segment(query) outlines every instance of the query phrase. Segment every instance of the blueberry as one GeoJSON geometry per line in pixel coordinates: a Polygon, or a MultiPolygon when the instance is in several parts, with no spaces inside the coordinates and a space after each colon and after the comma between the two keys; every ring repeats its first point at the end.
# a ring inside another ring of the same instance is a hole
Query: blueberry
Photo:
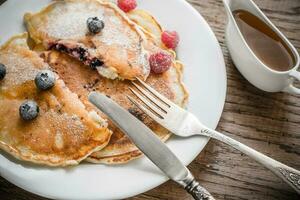
{"type": "Polygon", "coordinates": [[[91,17],[87,19],[87,25],[89,32],[93,34],[97,34],[97,33],[101,32],[105,25],[103,21],[99,19],[97,18],[99,17],[91,17]]]}
{"type": "Polygon", "coordinates": [[[38,89],[43,90],[47,90],[53,87],[55,83],[55,79],[56,79],[55,75],[52,71],[48,70],[42,70],[36,75],[35,79],[35,83],[38,89]]]}
{"type": "Polygon", "coordinates": [[[4,64],[0,63],[0,80],[3,80],[6,74],[6,68],[4,64]]]}
{"type": "Polygon", "coordinates": [[[39,108],[36,102],[34,101],[29,100],[24,102],[23,102],[19,108],[19,113],[22,119],[26,121],[29,121],[34,119],[38,116],[39,112],[39,108]]]}
{"type": "Polygon", "coordinates": [[[57,44],[54,46],[54,50],[55,49],[61,52],[67,53],[68,51],[68,49],[65,45],[61,44],[57,44]]]}
{"type": "Polygon", "coordinates": [[[95,58],[91,60],[90,65],[91,69],[95,70],[96,68],[102,66],[104,63],[98,59],[96,58],[95,58]]]}

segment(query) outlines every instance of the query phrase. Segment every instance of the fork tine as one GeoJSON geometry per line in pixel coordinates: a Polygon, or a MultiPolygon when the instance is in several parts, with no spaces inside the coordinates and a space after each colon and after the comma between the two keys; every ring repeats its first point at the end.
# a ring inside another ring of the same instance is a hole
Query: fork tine
{"type": "Polygon", "coordinates": [[[159,100],[155,98],[146,90],[141,87],[137,84],[133,82],[132,83],[140,92],[142,94],[158,107],[164,112],[167,113],[167,110],[170,108],[167,106],[159,100]]]}
{"type": "Polygon", "coordinates": [[[139,103],[131,97],[129,96],[126,97],[136,106],[145,113],[151,118],[156,121],[158,122],[164,119],[163,117],[156,113],[154,113],[150,110],[146,108],[146,107],[139,103]]]}
{"type": "Polygon", "coordinates": [[[175,104],[168,99],[162,95],[158,93],[155,89],[151,88],[150,86],[140,79],[141,78],[136,77],[136,80],[141,84],[150,92],[155,96],[162,102],[167,106],[170,107],[173,105],[175,104]]]}
{"type": "Polygon", "coordinates": [[[165,112],[160,109],[161,108],[156,107],[156,105],[154,105],[149,101],[151,100],[149,100],[137,92],[137,91],[130,87],[131,88],[129,88],[132,93],[138,98],[149,108],[157,114],[162,117],[164,117],[164,114],[165,116],[167,112],[165,110],[165,112]]]}

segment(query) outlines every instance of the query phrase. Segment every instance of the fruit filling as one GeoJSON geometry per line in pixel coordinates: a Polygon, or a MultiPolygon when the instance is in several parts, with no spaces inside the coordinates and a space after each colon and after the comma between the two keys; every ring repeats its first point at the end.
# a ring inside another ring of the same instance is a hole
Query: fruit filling
{"type": "Polygon", "coordinates": [[[56,50],[60,52],[65,53],[77,59],[82,62],[86,65],[90,66],[93,69],[95,69],[104,65],[104,62],[97,58],[91,55],[91,53],[85,48],[79,45],[68,42],[59,41],[51,44],[48,49],[51,50],[56,50]]]}

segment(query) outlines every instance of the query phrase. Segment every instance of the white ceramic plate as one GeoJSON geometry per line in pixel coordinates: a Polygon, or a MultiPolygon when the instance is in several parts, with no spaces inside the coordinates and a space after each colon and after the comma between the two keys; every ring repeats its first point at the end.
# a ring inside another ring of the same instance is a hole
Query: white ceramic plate
{"type": "MultiPolygon", "coordinates": [[[[28,191],[48,198],[71,199],[120,199],[136,195],[151,189],[165,182],[167,179],[147,158],[142,158],[121,166],[110,166],[90,164],[84,163],[76,167],[69,169],[54,169],[50,168],[33,166],[16,160],[7,155],[2,151],[0,151],[0,172],[1,176],[16,185],[28,191]]],[[[179,31],[181,41],[178,51],[179,58],[185,65],[185,71],[184,75],[186,85],[190,93],[190,99],[188,109],[198,116],[203,123],[212,128],[216,127],[222,112],[226,93],[226,72],[222,53],[218,43],[213,33],[208,25],[202,17],[185,0],[138,0],[138,7],[150,11],[166,29],[179,31]]],[[[6,41],[10,36],[24,31],[22,17],[25,12],[38,10],[50,2],[50,0],[8,0],[0,8],[0,43],[6,41]]],[[[196,137],[185,139],[173,137],[167,144],[176,155],[187,165],[199,154],[208,141],[208,138],[196,137]]]]}

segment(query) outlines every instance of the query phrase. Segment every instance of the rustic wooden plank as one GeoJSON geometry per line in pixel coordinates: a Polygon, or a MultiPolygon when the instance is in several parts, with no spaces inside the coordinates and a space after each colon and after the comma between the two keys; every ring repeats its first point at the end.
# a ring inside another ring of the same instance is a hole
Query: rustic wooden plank
{"type": "MultiPolygon", "coordinates": [[[[280,94],[270,94],[260,91],[249,84],[240,74],[236,69],[233,64],[228,51],[224,42],[224,28],[226,24],[226,19],[222,3],[221,1],[207,0],[209,1],[192,0],[188,1],[201,13],[208,22],[214,31],[221,45],[227,66],[228,80],[228,92],[223,115],[218,127],[219,131],[225,132],[230,136],[243,142],[270,156],[298,169],[300,168],[300,162],[299,157],[300,151],[299,128],[300,113],[299,106],[300,102],[298,97],[292,95],[280,94]]],[[[210,190],[217,199],[298,199],[299,197],[287,186],[270,172],[246,156],[228,146],[215,141],[210,141],[204,152],[188,167],[196,174],[198,179],[202,180],[202,184],[210,190]]],[[[270,18],[285,34],[299,50],[300,44],[299,30],[300,14],[299,10],[300,2],[295,0],[279,1],[270,0],[266,1],[260,0],[255,1],[270,18]]],[[[193,199],[185,194],[181,189],[169,181],[168,183],[133,199],[152,199],[153,194],[164,199],[193,199]]]]}
{"type": "MultiPolygon", "coordinates": [[[[227,67],[228,81],[228,92],[223,115],[217,129],[242,142],[297,169],[300,169],[300,97],[292,95],[278,93],[274,94],[266,93],[259,90],[250,85],[240,74],[236,69],[233,64],[228,51],[224,42],[224,28],[226,24],[226,18],[222,2],[221,0],[188,0],[203,16],[209,23],[216,35],[222,48],[227,67]]],[[[300,198],[288,186],[263,167],[238,151],[219,142],[214,141],[210,141],[205,149],[189,167],[198,180],[218,199],[234,200],[243,199],[262,200],[260,199],[277,200],[295,200],[300,198]]],[[[271,20],[279,27],[295,46],[299,52],[300,46],[300,0],[254,0],[271,20]]],[[[170,181],[150,191],[130,199],[135,200],[146,199],[144,200],[173,199],[193,199],[173,182],[170,181]]],[[[28,193],[14,186],[0,177],[0,195],[1,199],[18,199],[23,200],[44,199],[28,193]]]]}

